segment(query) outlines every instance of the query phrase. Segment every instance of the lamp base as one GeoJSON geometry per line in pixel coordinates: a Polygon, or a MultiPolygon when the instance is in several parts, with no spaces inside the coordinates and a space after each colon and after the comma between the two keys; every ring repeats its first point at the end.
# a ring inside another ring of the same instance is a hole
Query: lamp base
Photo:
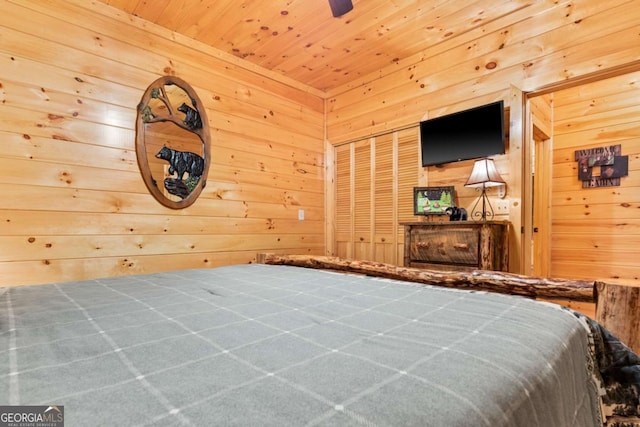
{"type": "Polygon", "coordinates": [[[486,193],[486,188],[483,184],[481,197],[476,201],[471,210],[470,215],[470,219],[477,221],[483,221],[492,220],[495,215],[494,211],[489,201],[489,199],[486,193]],[[481,206],[477,206],[481,203],[482,202],[481,206]]]}

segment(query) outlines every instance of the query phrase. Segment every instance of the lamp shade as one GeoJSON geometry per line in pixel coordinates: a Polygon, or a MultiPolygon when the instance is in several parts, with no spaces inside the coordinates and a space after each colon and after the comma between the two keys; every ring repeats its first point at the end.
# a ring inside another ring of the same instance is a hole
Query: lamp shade
{"type": "Polygon", "coordinates": [[[488,187],[504,185],[505,181],[501,177],[496,168],[493,160],[485,158],[486,159],[477,160],[474,165],[471,175],[465,185],[467,187],[488,187]]]}

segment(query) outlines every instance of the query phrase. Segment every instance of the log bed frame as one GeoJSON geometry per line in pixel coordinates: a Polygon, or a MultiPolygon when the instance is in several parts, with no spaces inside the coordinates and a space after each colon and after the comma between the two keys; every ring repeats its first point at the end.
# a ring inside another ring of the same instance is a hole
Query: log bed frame
{"type": "Polygon", "coordinates": [[[448,271],[432,270],[404,267],[378,262],[362,260],[351,260],[337,257],[304,255],[281,255],[270,253],[257,253],[257,262],[262,264],[285,265],[338,271],[414,282],[451,288],[491,292],[521,296],[536,299],[557,300],[596,303],[596,320],[615,335],[636,353],[640,353],[640,287],[594,281],[535,277],[503,272],[482,270],[464,271],[448,271]]]}

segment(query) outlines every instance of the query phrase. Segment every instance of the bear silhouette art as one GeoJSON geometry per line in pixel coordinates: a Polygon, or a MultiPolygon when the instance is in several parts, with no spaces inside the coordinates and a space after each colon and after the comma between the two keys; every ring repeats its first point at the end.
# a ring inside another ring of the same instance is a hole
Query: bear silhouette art
{"type": "Polygon", "coordinates": [[[183,103],[178,107],[178,111],[185,113],[185,118],[182,123],[191,130],[196,130],[202,128],[202,121],[199,112],[185,103],[183,103]]]}
{"type": "Polygon", "coordinates": [[[177,173],[177,179],[182,180],[185,173],[188,173],[191,178],[201,177],[204,170],[204,159],[197,154],[190,152],[185,152],[172,149],[165,146],[156,154],[156,157],[168,161],[170,166],[169,169],[169,173],[172,174],[177,173]]]}

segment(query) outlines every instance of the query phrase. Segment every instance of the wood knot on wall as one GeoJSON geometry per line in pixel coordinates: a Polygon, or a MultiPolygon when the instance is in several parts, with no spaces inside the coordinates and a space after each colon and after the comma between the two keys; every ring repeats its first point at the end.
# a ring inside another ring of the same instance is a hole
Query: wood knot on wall
{"type": "Polygon", "coordinates": [[[71,178],[71,174],[70,173],[66,171],[62,171],[59,175],[59,180],[67,184],[71,184],[73,182],[71,178]]]}

